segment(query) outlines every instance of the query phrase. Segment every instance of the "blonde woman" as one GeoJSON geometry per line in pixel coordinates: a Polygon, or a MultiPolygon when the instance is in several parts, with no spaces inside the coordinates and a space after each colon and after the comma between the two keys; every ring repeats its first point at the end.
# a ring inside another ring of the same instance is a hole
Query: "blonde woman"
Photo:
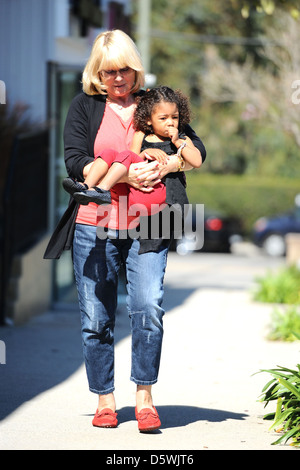
{"type": "MultiPolygon", "coordinates": [[[[165,165],[157,165],[157,161],[136,163],[130,167],[128,177],[111,189],[111,200],[109,219],[97,210],[97,204],[79,205],[72,197],[68,208],[52,236],[45,254],[45,258],[59,258],[62,250],[72,248],[73,260],[81,314],[83,349],[90,392],[98,394],[98,405],[92,424],[101,427],[116,427],[118,423],[114,393],[114,333],[118,278],[121,263],[125,267],[127,286],[127,306],[130,319],[132,336],[131,379],[136,385],[136,405],[135,412],[139,431],[146,432],[158,429],[161,424],[159,416],[152,399],[152,385],[157,383],[163,334],[163,282],[170,240],[157,239],[153,240],[124,237],[129,225],[135,218],[129,215],[121,220],[119,208],[120,197],[128,195],[128,184],[147,192],[162,178],[172,174],[175,181],[181,175],[178,157],[174,154],[165,165]],[[107,238],[97,237],[97,226],[103,225],[107,231],[107,238]]],[[[133,117],[137,98],[144,84],[144,71],[138,51],[130,37],[120,30],[102,32],[96,39],[82,76],[83,92],[72,101],[66,121],[64,133],[66,169],[76,188],[77,182],[83,182],[94,160],[106,149],[112,149],[118,152],[129,149],[134,132],[133,117]]],[[[199,150],[203,162],[206,148],[188,125],[184,131],[199,150]]],[[[172,190],[169,194],[167,184],[167,203],[172,204],[172,190]]],[[[155,158],[157,150],[149,148],[146,152],[155,158]]]]}

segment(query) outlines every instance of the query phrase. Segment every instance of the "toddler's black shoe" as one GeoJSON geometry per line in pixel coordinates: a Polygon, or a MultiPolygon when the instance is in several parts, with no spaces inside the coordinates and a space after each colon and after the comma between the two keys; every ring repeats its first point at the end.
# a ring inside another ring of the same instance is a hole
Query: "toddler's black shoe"
{"type": "Polygon", "coordinates": [[[75,192],[82,191],[88,188],[87,187],[84,183],[82,183],[76,182],[76,181],[69,177],[68,177],[64,179],[62,183],[63,187],[69,194],[73,196],[75,192]]]}
{"type": "Polygon", "coordinates": [[[91,202],[93,202],[99,205],[106,204],[110,204],[111,202],[111,194],[109,190],[104,190],[100,188],[96,187],[93,188],[79,191],[74,193],[73,196],[76,201],[83,205],[87,205],[91,202]]]}

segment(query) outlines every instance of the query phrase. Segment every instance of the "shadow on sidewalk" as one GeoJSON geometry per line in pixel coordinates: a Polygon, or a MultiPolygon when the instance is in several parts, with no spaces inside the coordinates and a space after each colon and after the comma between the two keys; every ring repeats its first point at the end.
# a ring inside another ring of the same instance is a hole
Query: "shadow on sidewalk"
{"type": "Polygon", "coordinates": [[[0,328],[0,337],[4,340],[6,347],[6,364],[0,366],[0,420],[4,418],[25,402],[64,381],[80,367],[83,361],[82,356],[79,317],[77,311],[51,311],[34,318],[23,326],[0,328]]]}
{"type": "Polygon", "coordinates": [[[197,289],[193,288],[173,288],[169,285],[166,283],[164,287],[164,298],[163,305],[162,305],[166,312],[167,313],[171,310],[183,304],[188,297],[193,294],[193,292],[197,289]]]}
{"type": "MultiPolygon", "coordinates": [[[[233,420],[242,420],[246,419],[248,415],[246,414],[214,409],[198,408],[200,407],[181,405],[168,405],[164,406],[157,406],[157,410],[161,419],[162,423],[161,429],[165,429],[175,427],[182,427],[198,421],[217,422],[222,422],[230,419],[233,420]]],[[[134,407],[127,406],[117,410],[119,423],[121,424],[125,422],[135,420],[135,411],[134,407]]]]}
{"type": "Polygon", "coordinates": [[[163,424],[162,428],[178,427],[185,426],[191,423],[199,421],[216,422],[221,422],[225,421],[229,419],[237,420],[241,420],[245,419],[248,415],[241,413],[235,413],[233,412],[215,409],[199,408],[200,407],[181,405],[183,406],[173,405],[168,405],[166,406],[158,406],[157,409],[160,416],[163,424]]]}

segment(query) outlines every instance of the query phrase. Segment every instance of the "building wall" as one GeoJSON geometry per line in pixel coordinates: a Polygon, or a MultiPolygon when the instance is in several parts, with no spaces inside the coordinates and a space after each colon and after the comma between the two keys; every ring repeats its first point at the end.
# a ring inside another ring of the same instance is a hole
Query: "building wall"
{"type": "Polygon", "coordinates": [[[6,99],[8,104],[23,103],[30,106],[29,112],[32,119],[44,122],[46,118],[46,101],[47,93],[46,89],[47,75],[46,61],[53,55],[54,47],[53,39],[54,27],[54,19],[56,0],[1,0],[0,5],[0,79],[6,83],[6,99]]]}
{"type": "MultiPolygon", "coordinates": [[[[10,108],[17,104],[23,103],[28,108],[27,115],[32,122],[43,123],[48,119],[53,103],[57,103],[50,117],[49,135],[49,158],[50,162],[48,171],[49,199],[48,215],[50,228],[54,219],[55,210],[59,207],[57,189],[61,187],[59,183],[61,162],[64,154],[59,150],[59,143],[62,139],[58,111],[63,115],[65,110],[61,108],[61,101],[57,104],[61,92],[67,101],[68,95],[63,85],[63,78],[68,72],[68,66],[81,71],[89,55],[93,40],[102,28],[122,28],[129,33],[129,16],[131,0],[105,0],[101,2],[103,9],[102,19],[99,15],[97,27],[90,21],[97,3],[90,10],[89,0],[77,0],[73,2],[66,0],[0,0],[0,85],[2,94],[4,82],[6,91],[6,106],[10,108]],[[48,72],[53,69],[66,71],[61,73],[61,82],[58,78],[59,74],[53,76],[48,72]],[[71,12],[70,3],[78,7],[71,12]],[[88,9],[89,16],[85,17],[88,9]]],[[[51,269],[54,265],[61,266],[65,283],[70,260],[58,260],[61,264],[43,260],[42,257],[49,234],[28,252],[14,259],[14,264],[19,267],[11,281],[8,318],[14,323],[21,323],[36,313],[42,313],[53,300],[53,292],[58,272],[51,269]],[[36,280],[41,280],[37,288],[33,290],[36,280]]],[[[70,282],[74,282],[69,273],[70,282]]],[[[0,321],[3,316],[0,311],[0,321]]]]}

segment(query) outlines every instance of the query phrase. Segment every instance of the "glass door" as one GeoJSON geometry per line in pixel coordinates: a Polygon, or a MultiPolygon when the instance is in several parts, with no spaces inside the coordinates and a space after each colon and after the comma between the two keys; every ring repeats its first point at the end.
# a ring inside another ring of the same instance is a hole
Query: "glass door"
{"type": "MultiPolygon", "coordinates": [[[[52,232],[66,209],[68,205],[69,196],[64,190],[62,186],[62,181],[67,175],[64,160],[63,133],[64,125],[69,107],[72,100],[81,90],[81,82],[82,67],[65,66],[55,63],[50,63],[48,76],[49,78],[49,99],[48,103],[50,128],[51,128],[50,147],[50,197],[49,220],[50,231],[52,232]]],[[[53,261],[52,280],[52,303],[56,304],[60,303],[72,305],[77,301],[77,295],[75,285],[71,255],[71,251],[67,251],[62,254],[61,259],[53,261]]]]}

